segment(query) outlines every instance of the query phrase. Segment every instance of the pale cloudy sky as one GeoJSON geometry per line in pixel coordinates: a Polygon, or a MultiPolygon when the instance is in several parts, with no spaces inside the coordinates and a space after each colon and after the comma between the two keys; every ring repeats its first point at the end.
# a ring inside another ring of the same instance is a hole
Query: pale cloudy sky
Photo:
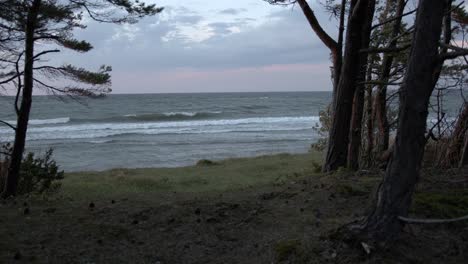
{"type": "MultiPolygon", "coordinates": [[[[95,49],[87,54],[77,54],[69,53],[58,55],[55,59],[64,62],[72,62],[80,66],[95,68],[104,63],[113,66],[113,93],[157,93],[180,92],[231,92],[254,91],[316,91],[331,90],[329,52],[312,32],[299,7],[286,7],[272,6],[260,0],[239,0],[235,1],[223,0],[185,0],[146,0],[166,8],[163,12],[156,16],[144,19],[137,24],[117,26],[91,22],[86,30],[79,31],[76,36],[91,42],[95,49]]],[[[324,12],[317,12],[319,19],[333,36],[336,31],[336,21],[330,19],[324,12]]],[[[316,0],[308,1],[318,11],[322,8],[316,0]]]]}

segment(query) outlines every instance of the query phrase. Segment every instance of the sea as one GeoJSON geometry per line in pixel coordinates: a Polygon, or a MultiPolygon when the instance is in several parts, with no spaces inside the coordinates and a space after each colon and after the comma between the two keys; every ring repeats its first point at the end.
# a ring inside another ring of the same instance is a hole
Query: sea
{"type": "MultiPolygon", "coordinates": [[[[331,92],[269,92],[265,93],[219,93],[110,95],[99,98],[89,98],[73,99],[65,97],[41,96],[34,96],[28,132],[26,150],[41,154],[51,147],[54,151],[54,158],[62,169],[69,171],[105,170],[115,168],[172,167],[191,165],[202,159],[217,160],[229,158],[254,156],[279,153],[306,153],[319,136],[315,128],[318,124],[319,111],[325,109],[331,100],[331,92]]],[[[0,101],[0,119],[14,124],[13,97],[1,96],[0,101]]],[[[0,129],[0,142],[4,143],[13,141],[13,130],[3,125],[0,129]]]]}
{"type": "MultiPolygon", "coordinates": [[[[103,170],[112,168],[171,167],[191,165],[202,159],[218,160],[228,158],[253,156],[286,152],[291,153],[299,153],[306,152],[317,137],[313,130],[318,120],[318,112],[326,107],[331,98],[331,92],[298,93],[217,93],[112,95],[100,98],[74,100],[69,98],[48,96],[34,96],[27,138],[27,150],[39,153],[44,152],[49,148],[54,149],[54,158],[61,167],[67,171],[103,170]]],[[[14,123],[15,118],[12,101],[13,97],[0,97],[0,119],[14,123]]],[[[0,142],[12,142],[14,134],[9,127],[0,127],[0,142]]]]}

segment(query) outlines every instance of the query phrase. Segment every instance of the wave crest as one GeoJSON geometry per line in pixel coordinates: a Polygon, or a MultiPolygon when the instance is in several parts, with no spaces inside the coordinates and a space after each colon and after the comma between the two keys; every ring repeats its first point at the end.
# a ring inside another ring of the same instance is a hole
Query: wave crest
{"type": "Polygon", "coordinates": [[[72,119],[73,122],[78,123],[105,123],[135,122],[146,122],[165,121],[169,121],[192,120],[209,119],[223,113],[214,111],[212,112],[170,112],[160,113],[138,114],[128,114],[120,116],[109,117],[93,119],[72,119]]]}

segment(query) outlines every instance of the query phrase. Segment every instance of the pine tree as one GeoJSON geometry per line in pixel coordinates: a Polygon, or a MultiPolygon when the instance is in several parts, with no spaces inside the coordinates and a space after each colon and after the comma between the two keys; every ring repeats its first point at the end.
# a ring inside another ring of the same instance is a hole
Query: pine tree
{"type": "Polygon", "coordinates": [[[8,197],[16,194],[20,168],[24,150],[33,93],[33,89],[42,89],[50,93],[58,95],[81,96],[91,96],[111,91],[110,66],[102,66],[96,71],[92,71],[69,64],[59,66],[48,64],[44,59],[47,54],[57,53],[64,49],[84,53],[90,51],[93,47],[89,42],[74,38],[74,30],[87,27],[83,22],[85,15],[98,22],[121,24],[126,23],[135,23],[141,18],[159,13],[163,10],[153,5],[147,5],[136,0],[25,0],[21,1],[13,0],[1,0],[0,23],[0,61],[3,71],[0,77],[0,85],[15,89],[16,98],[14,107],[17,115],[17,125],[7,124],[15,130],[15,134],[6,183],[1,197],[8,197]]]}

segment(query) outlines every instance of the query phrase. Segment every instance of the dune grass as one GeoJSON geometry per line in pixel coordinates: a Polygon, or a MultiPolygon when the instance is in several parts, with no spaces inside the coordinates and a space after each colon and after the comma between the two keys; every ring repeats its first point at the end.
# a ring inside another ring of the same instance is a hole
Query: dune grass
{"type": "Polygon", "coordinates": [[[230,190],[235,190],[274,183],[281,184],[292,179],[315,173],[317,169],[317,164],[321,158],[321,153],[308,153],[306,154],[282,154],[249,158],[243,158],[229,159],[217,162],[200,162],[196,165],[186,167],[168,168],[116,169],[100,172],[86,172],[68,173],[63,181],[62,192],[74,198],[87,197],[105,198],[119,195],[129,195],[150,196],[157,193],[172,192],[188,193],[215,192],[230,190]]]}

